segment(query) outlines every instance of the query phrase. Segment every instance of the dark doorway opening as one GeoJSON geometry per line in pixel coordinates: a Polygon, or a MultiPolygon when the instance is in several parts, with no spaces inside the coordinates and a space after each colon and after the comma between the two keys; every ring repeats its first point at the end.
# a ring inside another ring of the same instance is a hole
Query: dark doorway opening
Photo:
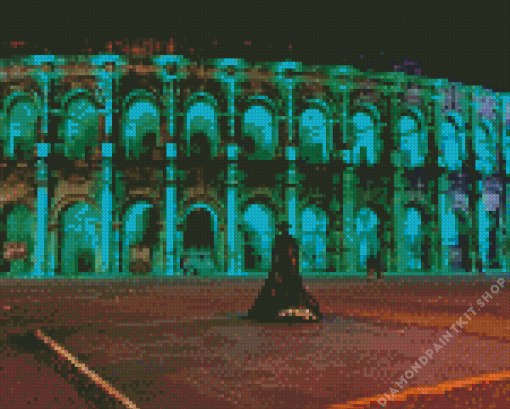
{"type": "Polygon", "coordinates": [[[189,214],[187,219],[186,230],[184,234],[184,248],[196,247],[199,249],[209,249],[214,247],[214,234],[211,215],[209,211],[200,208],[193,211],[189,214]]]}

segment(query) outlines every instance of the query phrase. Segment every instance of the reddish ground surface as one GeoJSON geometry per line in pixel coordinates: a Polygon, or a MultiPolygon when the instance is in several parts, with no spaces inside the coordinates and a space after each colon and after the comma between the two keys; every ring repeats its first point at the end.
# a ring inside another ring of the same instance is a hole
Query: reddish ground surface
{"type": "Polygon", "coordinates": [[[510,408],[510,364],[510,282],[497,293],[491,293],[491,283],[404,283],[339,281],[335,282],[305,282],[327,316],[320,324],[281,325],[252,323],[237,318],[252,305],[263,282],[195,282],[172,284],[123,282],[97,283],[43,282],[35,283],[1,280],[0,289],[0,408],[72,408],[123,407],[107,399],[69,364],[31,340],[30,333],[39,328],[134,402],[140,408],[261,408],[329,409],[353,407],[381,407],[375,402],[370,406],[366,401],[387,393],[428,349],[433,349],[447,329],[453,336],[400,392],[402,401],[386,402],[386,408],[510,408]],[[440,392],[440,386],[453,380],[469,384],[468,378],[500,373],[500,380],[440,392]],[[476,313],[458,333],[450,329],[471,305],[476,313]],[[433,392],[404,395],[424,387],[434,387],[433,392]],[[477,301],[488,291],[492,295],[482,308],[477,301]]]}

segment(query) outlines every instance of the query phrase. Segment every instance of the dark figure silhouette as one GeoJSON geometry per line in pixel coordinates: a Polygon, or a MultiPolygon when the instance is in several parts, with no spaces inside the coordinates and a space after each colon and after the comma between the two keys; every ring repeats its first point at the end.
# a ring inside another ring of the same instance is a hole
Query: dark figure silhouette
{"type": "Polygon", "coordinates": [[[255,321],[266,322],[320,322],[322,318],[317,301],[311,296],[303,286],[302,278],[299,274],[299,255],[298,246],[294,238],[286,232],[276,236],[272,257],[272,266],[268,278],[265,282],[253,306],[248,312],[247,318],[255,321]]]}

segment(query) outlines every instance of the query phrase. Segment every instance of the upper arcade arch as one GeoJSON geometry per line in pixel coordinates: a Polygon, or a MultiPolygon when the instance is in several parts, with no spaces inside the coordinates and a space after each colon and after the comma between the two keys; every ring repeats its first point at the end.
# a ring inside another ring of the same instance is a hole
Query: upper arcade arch
{"type": "Polygon", "coordinates": [[[444,121],[440,123],[439,140],[439,166],[447,168],[450,171],[458,171],[462,168],[462,163],[467,157],[466,152],[465,139],[466,137],[464,120],[460,114],[455,112],[450,112],[445,115],[444,121]]]}
{"type": "Polygon", "coordinates": [[[62,102],[63,111],[65,114],[59,128],[59,138],[64,141],[64,152],[66,157],[70,159],[85,159],[87,149],[93,149],[98,145],[99,131],[99,116],[94,98],[85,90],[73,90],[62,102]]]}
{"type": "Polygon", "coordinates": [[[347,121],[347,134],[345,137],[352,140],[346,142],[348,146],[352,146],[352,150],[344,153],[344,159],[347,163],[359,166],[363,164],[366,154],[366,163],[371,166],[379,163],[381,154],[383,147],[383,143],[380,137],[382,127],[380,114],[375,106],[365,104],[362,104],[352,109],[352,115],[347,121]]]}
{"type": "Polygon", "coordinates": [[[299,119],[298,123],[299,129],[300,151],[302,160],[308,163],[327,163],[333,147],[332,137],[333,131],[333,124],[332,115],[325,102],[318,100],[305,100],[306,107],[297,113],[299,119]]]}
{"type": "Polygon", "coordinates": [[[140,159],[140,155],[159,145],[160,135],[160,131],[161,109],[153,95],[143,90],[134,90],[123,102],[123,114],[121,122],[121,144],[125,149],[126,153],[126,157],[140,159]]]}
{"type": "Polygon", "coordinates": [[[272,159],[274,158],[278,142],[278,128],[274,117],[268,109],[263,105],[256,104],[249,107],[243,114],[242,131],[243,137],[247,137],[252,138],[255,145],[255,150],[252,156],[255,159],[272,159]]]}
{"type": "Polygon", "coordinates": [[[188,102],[185,107],[185,126],[186,156],[190,158],[191,154],[192,137],[196,134],[205,134],[210,150],[211,158],[215,158],[218,153],[219,134],[218,123],[218,112],[217,114],[218,105],[216,99],[207,93],[195,93],[190,97],[188,102]]]}
{"type": "Polygon", "coordinates": [[[497,134],[491,120],[483,118],[475,128],[473,140],[474,150],[476,155],[475,166],[477,171],[485,175],[491,175],[497,173],[499,169],[497,149],[497,134]]]}
{"type": "Polygon", "coordinates": [[[2,132],[3,136],[2,140],[3,150],[3,156],[10,159],[27,160],[33,158],[34,147],[37,140],[37,135],[39,120],[41,113],[41,106],[39,98],[34,95],[26,93],[15,92],[8,96],[4,102],[4,126],[2,132]],[[18,156],[18,150],[21,155],[21,157],[18,156]]]}
{"type": "Polygon", "coordinates": [[[398,144],[403,154],[403,165],[411,168],[424,166],[428,151],[428,138],[426,124],[423,114],[417,109],[408,107],[408,108],[403,109],[399,118],[397,127],[400,140],[398,144]]]}

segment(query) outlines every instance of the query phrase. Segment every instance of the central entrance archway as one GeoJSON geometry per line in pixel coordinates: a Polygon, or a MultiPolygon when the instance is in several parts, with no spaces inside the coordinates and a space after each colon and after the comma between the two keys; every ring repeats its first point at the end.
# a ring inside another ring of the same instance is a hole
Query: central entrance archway
{"type": "Polygon", "coordinates": [[[215,215],[207,206],[196,206],[190,210],[186,217],[185,224],[185,230],[183,236],[184,257],[181,261],[181,267],[185,275],[199,275],[210,274],[214,272],[215,265],[214,256],[215,233],[217,224],[215,215]]]}
{"type": "Polygon", "coordinates": [[[187,229],[184,235],[184,247],[186,248],[197,247],[198,249],[205,248],[214,248],[214,234],[213,227],[214,229],[212,218],[210,213],[207,209],[201,208],[196,208],[188,216],[186,225],[187,229]]]}

